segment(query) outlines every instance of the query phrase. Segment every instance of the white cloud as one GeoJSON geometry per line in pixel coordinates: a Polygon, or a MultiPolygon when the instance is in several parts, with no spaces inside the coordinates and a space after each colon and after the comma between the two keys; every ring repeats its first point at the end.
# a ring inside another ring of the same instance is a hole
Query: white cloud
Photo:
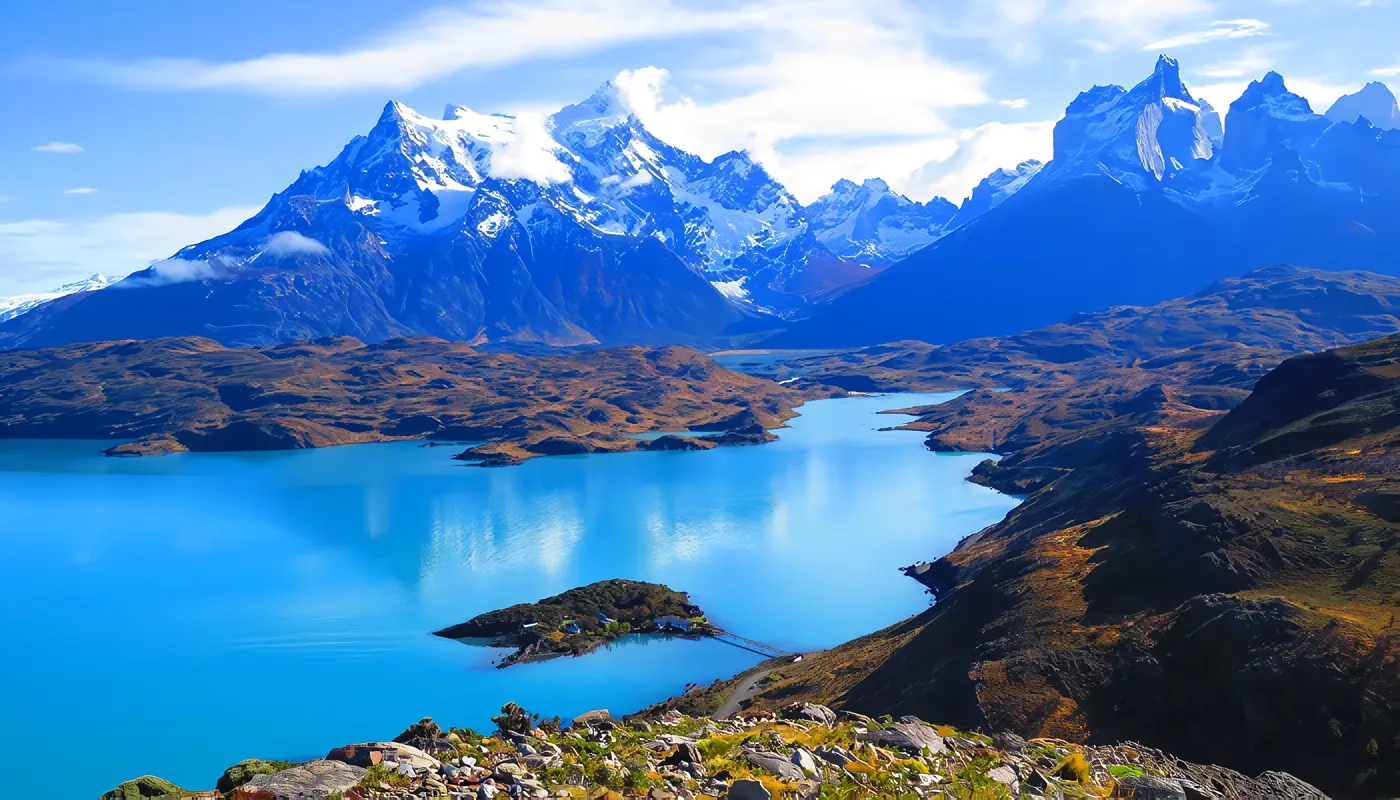
{"type": "Polygon", "coordinates": [[[36,152],[63,154],[76,154],[84,151],[83,147],[75,143],[56,141],[51,142],[33,147],[32,150],[36,152]]]}
{"type": "Polygon", "coordinates": [[[97,273],[123,275],[159,260],[187,245],[230,230],[258,211],[256,207],[228,207],[203,216],[163,212],[136,212],[115,214],[87,221],[61,221],[40,219],[0,223],[0,295],[47,291],[53,287],[97,273]]]}
{"type": "Polygon", "coordinates": [[[801,4],[775,2],[756,13],[763,26],[753,59],[702,73],[704,98],[689,96],[673,86],[669,71],[652,67],[622,72],[614,81],[635,113],[659,138],[710,159],[728,150],[747,150],[801,199],[813,199],[840,177],[861,177],[841,170],[859,165],[898,164],[904,174],[940,151],[935,149],[957,135],[944,117],[951,108],[989,103],[980,74],[945,62],[930,52],[913,7],[898,3],[862,4],[849,0],[801,4]],[[898,140],[896,145],[868,146],[871,139],[898,140]]]}
{"type": "Polygon", "coordinates": [[[1003,99],[997,101],[998,105],[1013,109],[1021,109],[1026,107],[1030,104],[1028,98],[1016,98],[1014,99],[1003,99]]]}
{"type": "Polygon", "coordinates": [[[294,231],[282,231],[269,236],[265,245],[264,252],[278,257],[301,254],[312,255],[323,255],[329,253],[329,249],[320,242],[294,231]]]}
{"type": "Polygon", "coordinates": [[[1255,37],[1265,35],[1269,32],[1270,27],[1269,23],[1254,19],[1237,19],[1212,22],[1208,27],[1180,34],[1143,45],[1141,49],[1145,51],[1163,51],[1221,40],[1255,37]]]}
{"type": "Polygon", "coordinates": [[[1029,159],[1048,161],[1052,152],[1052,134],[1055,120],[1023,123],[988,123],[963,132],[959,137],[956,149],[948,158],[928,162],[917,169],[902,183],[910,196],[922,197],[941,195],[960,203],[982,179],[998,168],[1010,167],[1029,159]]]}
{"type": "Polygon", "coordinates": [[[1223,120],[1228,111],[1229,105],[1239,98],[1248,84],[1250,80],[1236,80],[1220,81],[1198,85],[1193,84],[1188,86],[1192,96],[1205,100],[1220,113],[1223,120]]]}
{"type": "Polygon", "coordinates": [[[440,10],[422,14],[360,46],[336,53],[280,53],[240,61],[212,62],[194,59],[150,59],[126,63],[88,61],[67,63],[73,70],[125,86],[184,90],[227,89],[276,94],[319,93],[356,90],[405,90],[469,68],[495,67],[532,60],[576,55],[634,42],[710,32],[747,30],[760,21],[748,6],[729,10],[686,10],[667,0],[530,0],[526,2],[481,4],[469,10],[440,10]]]}
{"type": "Polygon", "coordinates": [[[544,183],[557,183],[569,181],[572,176],[567,166],[556,157],[553,149],[558,146],[546,129],[544,115],[530,113],[516,115],[513,125],[514,136],[502,147],[491,154],[490,169],[492,175],[499,178],[521,178],[544,183]]]}
{"type": "Polygon", "coordinates": [[[868,178],[883,178],[894,190],[923,201],[933,195],[927,187],[912,186],[907,179],[917,167],[932,160],[949,158],[957,151],[958,141],[954,134],[897,141],[884,141],[863,146],[825,147],[808,152],[780,153],[763,163],[765,168],[780,181],[802,202],[810,202],[826,193],[837,180],[844,178],[859,181],[868,178]]]}
{"type": "Polygon", "coordinates": [[[1069,24],[1088,23],[1094,27],[1095,35],[1089,40],[1101,47],[1112,49],[1126,44],[1139,42],[1155,33],[1168,23],[1192,17],[1210,10],[1211,4],[1205,0],[1177,0],[1170,2],[1159,0],[1070,0],[1058,15],[1069,24]]]}
{"type": "Polygon", "coordinates": [[[145,288],[201,280],[218,276],[216,268],[205,260],[191,260],[175,257],[155,262],[145,270],[136,273],[112,286],[117,289],[145,288]]]}
{"type": "Polygon", "coordinates": [[[1377,77],[1389,77],[1400,76],[1400,65],[1370,70],[1370,74],[1377,77]]]}
{"type": "Polygon", "coordinates": [[[76,195],[88,195],[97,193],[99,190],[95,188],[87,187],[77,187],[64,190],[63,194],[76,195]]]}
{"type": "Polygon", "coordinates": [[[1213,62],[1193,71],[1204,78],[1221,79],[1258,78],[1278,64],[1277,48],[1257,46],[1247,48],[1238,56],[1225,60],[1213,62]]]}

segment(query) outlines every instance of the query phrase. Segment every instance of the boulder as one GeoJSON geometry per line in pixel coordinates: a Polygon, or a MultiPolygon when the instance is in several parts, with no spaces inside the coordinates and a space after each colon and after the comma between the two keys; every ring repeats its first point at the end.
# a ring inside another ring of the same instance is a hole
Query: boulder
{"type": "Polygon", "coordinates": [[[218,780],[215,787],[220,793],[229,794],[236,788],[243,785],[256,776],[262,774],[272,774],[296,765],[292,763],[280,761],[265,761],[258,759],[247,759],[228,768],[218,780]]]}
{"type": "Polygon", "coordinates": [[[419,770],[436,769],[440,768],[440,762],[434,757],[414,746],[395,742],[371,742],[344,746],[334,749],[327,754],[326,760],[341,762],[359,767],[365,768],[388,761],[410,765],[419,770]]]}
{"type": "Polygon", "coordinates": [[[162,800],[177,800],[184,795],[184,791],[173,783],[154,776],[147,775],[136,779],[124,782],[112,790],[102,795],[100,800],[150,800],[158,798],[162,800]]]}
{"type": "Polygon", "coordinates": [[[793,752],[791,759],[792,763],[797,766],[807,775],[820,775],[820,768],[817,759],[811,752],[803,748],[799,748],[793,752]]]}
{"type": "Polygon", "coordinates": [[[732,782],[729,786],[726,796],[731,800],[771,800],[771,794],[760,781],[749,779],[740,779],[732,782]]]}
{"type": "Polygon", "coordinates": [[[797,720],[806,720],[829,726],[834,725],[837,718],[835,712],[826,706],[818,704],[805,702],[792,704],[781,709],[779,715],[782,719],[797,720]]]}
{"type": "Polygon", "coordinates": [[[946,752],[947,747],[943,739],[934,728],[918,722],[900,722],[884,729],[869,731],[858,736],[858,740],[913,753],[922,753],[925,749],[931,754],[946,752]]]}
{"type": "Polygon", "coordinates": [[[843,767],[852,762],[858,760],[852,753],[838,746],[827,746],[823,745],[815,748],[814,754],[827,762],[839,767],[843,767]]]}
{"type": "Polygon", "coordinates": [[[803,770],[783,756],[773,752],[754,750],[744,751],[744,756],[751,765],[786,780],[794,781],[802,779],[804,775],[803,770]]]}
{"type": "Polygon", "coordinates": [[[610,730],[618,727],[619,723],[610,713],[607,709],[599,709],[586,712],[573,718],[572,726],[576,727],[599,728],[610,730]]]}
{"type": "Polygon", "coordinates": [[[692,743],[680,743],[672,754],[660,762],[662,766],[679,766],[683,764],[698,764],[703,763],[703,758],[697,746],[692,743]]]}
{"type": "Polygon", "coordinates": [[[406,744],[417,748],[429,754],[434,754],[453,751],[455,747],[442,730],[430,717],[426,717],[411,725],[407,729],[394,739],[394,743],[406,744]]]}
{"type": "Polygon", "coordinates": [[[320,759],[275,773],[258,775],[234,791],[233,797],[239,800],[278,800],[284,797],[326,797],[335,793],[344,793],[354,787],[366,775],[367,769],[339,761],[320,759]]]}
{"type": "Polygon", "coordinates": [[[988,771],[987,776],[991,779],[1008,787],[1013,797],[1019,796],[1019,776],[1015,769],[1010,765],[1002,764],[988,771]]]}

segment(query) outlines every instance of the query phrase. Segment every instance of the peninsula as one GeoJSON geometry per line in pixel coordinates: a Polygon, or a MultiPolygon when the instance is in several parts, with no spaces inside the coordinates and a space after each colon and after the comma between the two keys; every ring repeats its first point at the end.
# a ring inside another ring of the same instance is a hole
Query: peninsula
{"type": "Polygon", "coordinates": [[[428,337],[401,338],[371,345],[346,337],[267,347],[228,347],[201,337],[77,344],[47,349],[0,352],[0,437],[112,440],[111,455],[147,455],[186,451],[284,450],[372,442],[427,440],[475,444],[463,460],[490,465],[514,464],[536,456],[650,449],[692,449],[766,442],[765,429],[781,426],[804,401],[840,393],[828,388],[794,389],[725,369],[698,351],[681,347],[617,347],[521,354],[487,350],[428,337]],[[715,431],[706,441],[671,436],[658,444],[633,438],[640,432],[678,430],[715,431]]]}

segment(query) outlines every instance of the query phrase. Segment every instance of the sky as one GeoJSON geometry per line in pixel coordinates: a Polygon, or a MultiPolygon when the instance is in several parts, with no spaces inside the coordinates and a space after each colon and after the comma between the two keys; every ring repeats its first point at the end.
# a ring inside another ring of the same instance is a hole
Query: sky
{"type": "Polygon", "coordinates": [[[806,203],[839,179],[878,177],[918,201],[940,194],[958,202],[992,169],[1050,155],[1051,127],[1077,93],[1096,84],[1132,84],[1149,75],[1159,52],[1178,58],[1188,87],[1224,112],[1250,80],[1273,68],[1318,110],[1370,80],[1400,81],[1400,0],[708,0],[541,0],[384,3],[380,0],[131,0],[124,3],[48,0],[44,3],[6,2],[0,12],[0,296],[46,290],[97,271],[122,275],[237,225],[305,169],[328,162],[355,135],[367,132],[391,98],[435,117],[448,102],[485,112],[549,113],[614,79],[653,134],[707,158],[746,148],[806,203]]]}

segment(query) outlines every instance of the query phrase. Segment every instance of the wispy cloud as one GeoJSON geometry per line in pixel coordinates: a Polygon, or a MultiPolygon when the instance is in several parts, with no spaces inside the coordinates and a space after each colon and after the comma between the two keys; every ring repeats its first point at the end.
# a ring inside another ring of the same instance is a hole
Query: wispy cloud
{"type": "Polygon", "coordinates": [[[1258,77],[1276,66],[1279,60],[1278,53],[1280,47],[1275,46],[1252,46],[1245,49],[1235,57],[1208,63],[1194,70],[1195,74],[1205,78],[1216,79],[1235,79],[1249,77],[1258,77]]]}
{"type": "Polygon", "coordinates": [[[143,268],[193,242],[198,242],[231,229],[258,211],[253,207],[227,207],[204,215],[163,212],[138,212],[114,214],[88,221],[66,221],[39,219],[0,223],[0,295],[43,291],[94,273],[121,275],[143,268]]]}
{"type": "Polygon", "coordinates": [[[145,288],[179,283],[183,283],[217,277],[219,272],[210,262],[202,260],[193,260],[173,257],[155,263],[140,271],[113,285],[113,289],[145,288]]]}
{"type": "Polygon", "coordinates": [[[1016,98],[1014,99],[1006,99],[998,100],[997,104],[1004,107],[1014,109],[1021,109],[1027,107],[1030,101],[1026,98],[1016,98]]]}
{"type": "Polygon", "coordinates": [[[1400,76],[1400,65],[1374,69],[1370,71],[1370,75],[1378,77],[1391,77],[1400,76]]]}
{"type": "Polygon", "coordinates": [[[422,14],[364,44],[334,53],[301,52],[272,54],[244,60],[220,62],[191,59],[149,59],[131,62],[65,61],[67,68],[116,84],[136,87],[184,90],[223,89],[275,94],[319,93],[358,90],[405,90],[466,69],[501,66],[539,59],[571,56],[641,41],[723,31],[742,31],[762,22],[759,13],[749,8],[688,10],[668,0],[527,0],[518,3],[486,2],[467,9],[444,9],[422,14]]]}
{"type": "Polygon", "coordinates": [[[1204,28],[1180,34],[1143,45],[1141,49],[1145,51],[1163,51],[1221,40],[1247,38],[1265,35],[1269,32],[1270,27],[1269,23],[1254,19],[1219,20],[1204,28]]]}
{"type": "Polygon", "coordinates": [[[62,154],[74,154],[83,152],[84,148],[80,144],[58,141],[53,141],[48,143],[36,146],[31,149],[35,152],[62,154]]]}
{"type": "Polygon", "coordinates": [[[301,254],[314,255],[323,255],[329,252],[328,248],[321,242],[294,231],[283,231],[271,235],[266,241],[264,251],[275,256],[284,256],[301,254]]]}
{"type": "Polygon", "coordinates": [[[74,195],[88,195],[97,193],[100,190],[90,187],[77,187],[64,190],[63,194],[74,195]]]}

